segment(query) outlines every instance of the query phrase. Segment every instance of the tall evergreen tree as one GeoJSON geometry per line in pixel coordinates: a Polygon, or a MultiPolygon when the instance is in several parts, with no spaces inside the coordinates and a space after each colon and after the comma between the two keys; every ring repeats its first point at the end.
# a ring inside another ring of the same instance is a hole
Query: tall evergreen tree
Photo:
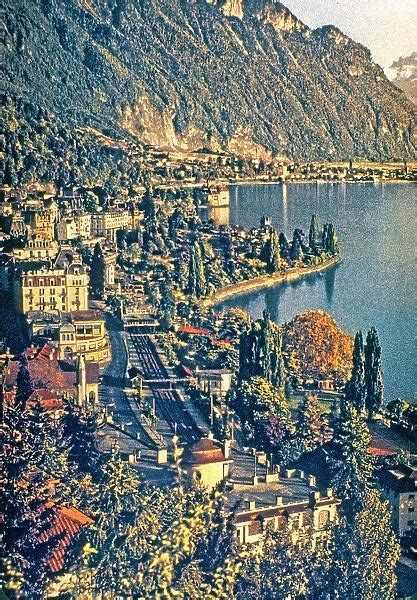
{"type": "Polygon", "coordinates": [[[267,271],[270,273],[274,273],[279,271],[281,267],[281,259],[279,242],[277,233],[275,229],[271,229],[270,234],[262,250],[261,257],[267,265],[267,271]]]}
{"type": "Polygon", "coordinates": [[[284,387],[286,373],[282,353],[282,336],[280,327],[271,321],[268,314],[265,310],[262,319],[251,323],[249,330],[245,330],[240,336],[239,357],[239,377],[242,379],[250,379],[255,376],[263,377],[279,388],[284,387]]]}
{"type": "Polygon", "coordinates": [[[334,463],[334,478],[332,483],[338,497],[344,500],[343,509],[345,514],[351,515],[363,509],[366,493],[371,488],[373,465],[372,458],[368,452],[370,440],[370,433],[365,421],[357,410],[343,402],[341,408],[339,427],[335,440],[336,452],[334,463]]]}
{"type": "Polygon", "coordinates": [[[381,349],[378,334],[375,328],[371,328],[367,336],[365,350],[365,378],[366,394],[365,405],[368,415],[370,421],[380,408],[383,402],[384,393],[383,382],[383,377],[381,361],[381,349]]]}
{"type": "Polygon", "coordinates": [[[22,411],[25,407],[27,401],[31,394],[33,390],[33,384],[30,373],[28,367],[28,362],[26,356],[23,355],[20,362],[19,370],[17,374],[16,381],[16,396],[15,401],[17,406],[19,406],[22,411]]]}
{"type": "Polygon", "coordinates": [[[339,251],[338,239],[334,227],[332,223],[327,223],[323,225],[322,242],[323,250],[333,256],[338,255],[339,251]]]}
{"type": "Polygon", "coordinates": [[[363,507],[350,518],[343,517],[340,523],[336,528],[334,537],[332,563],[325,591],[331,590],[331,598],[338,600],[393,600],[396,596],[396,579],[395,571],[400,554],[400,547],[393,530],[391,513],[391,509],[388,502],[382,500],[379,492],[374,489],[368,489],[365,494],[363,507]]]}
{"type": "Polygon", "coordinates": [[[94,413],[77,408],[72,405],[68,405],[67,410],[62,420],[63,424],[63,434],[67,440],[68,448],[68,461],[70,466],[74,467],[79,475],[89,474],[96,478],[100,455],[96,436],[97,424],[97,418],[94,413]]]}
{"type": "Polygon", "coordinates": [[[296,436],[304,452],[312,451],[318,446],[331,440],[332,436],[332,431],[326,419],[321,410],[317,396],[313,395],[309,395],[304,398],[299,410],[299,419],[296,432],[296,436]]]}
{"type": "Polygon", "coordinates": [[[353,357],[353,364],[351,377],[346,386],[346,400],[349,405],[355,408],[360,412],[364,410],[365,406],[366,387],[365,384],[365,358],[362,332],[360,331],[356,333],[354,342],[353,357]]]}
{"type": "Polygon", "coordinates": [[[288,262],[290,259],[290,245],[287,239],[287,238],[283,232],[282,231],[279,235],[279,239],[280,253],[282,260],[284,260],[288,262]]]}
{"type": "Polygon", "coordinates": [[[43,599],[48,576],[47,560],[56,544],[58,539],[47,534],[51,529],[54,518],[54,509],[47,504],[46,485],[46,478],[42,471],[42,458],[45,454],[43,439],[38,438],[29,423],[27,411],[23,410],[17,403],[3,410],[0,451],[0,466],[2,475],[0,479],[1,513],[0,526],[0,579],[2,587],[11,598],[16,597],[43,599]],[[21,573],[18,590],[14,589],[16,572],[21,573]]]}
{"type": "Polygon", "coordinates": [[[318,219],[316,214],[313,214],[311,220],[309,232],[309,244],[311,251],[315,252],[317,249],[318,242],[319,238],[319,226],[318,219]]]}
{"type": "Polygon", "coordinates": [[[103,252],[99,242],[97,242],[95,246],[90,269],[90,288],[91,294],[94,299],[102,299],[104,295],[105,285],[105,262],[103,252]]]}
{"type": "Polygon", "coordinates": [[[206,277],[204,265],[202,258],[201,248],[199,242],[196,240],[191,248],[190,254],[189,271],[188,291],[191,296],[201,297],[206,294],[206,277]]]}
{"type": "Polygon", "coordinates": [[[299,234],[299,230],[295,230],[293,235],[293,239],[291,244],[290,255],[290,259],[293,261],[297,261],[301,259],[302,255],[302,241],[299,234]]]}

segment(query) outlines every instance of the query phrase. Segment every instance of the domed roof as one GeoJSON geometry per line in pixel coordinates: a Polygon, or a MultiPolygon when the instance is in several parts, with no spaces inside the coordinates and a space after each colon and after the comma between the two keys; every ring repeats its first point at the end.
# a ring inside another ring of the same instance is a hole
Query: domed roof
{"type": "Polygon", "coordinates": [[[221,447],[211,439],[207,438],[203,438],[193,445],[185,450],[183,460],[183,464],[188,465],[198,465],[222,462],[227,462],[221,447]]]}
{"type": "Polygon", "coordinates": [[[73,333],[77,330],[75,330],[75,326],[71,323],[66,323],[61,326],[59,330],[61,334],[62,333],[73,333]]]}

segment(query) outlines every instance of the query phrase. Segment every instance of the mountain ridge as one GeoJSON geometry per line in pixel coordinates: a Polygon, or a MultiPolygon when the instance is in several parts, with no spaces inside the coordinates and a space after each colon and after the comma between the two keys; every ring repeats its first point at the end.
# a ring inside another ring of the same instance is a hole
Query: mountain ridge
{"type": "Polygon", "coordinates": [[[112,2],[105,0],[6,0],[5,73],[2,88],[7,95],[25,98],[53,112],[65,122],[94,128],[120,136],[128,134],[148,144],[192,150],[204,146],[251,155],[278,155],[294,159],[371,158],[414,157],[416,152],[416,116],[404,94],[390,83],[379,66],[372,62],[369,50],[354,42],[332,25],[311,31],[281,3],[261,0],[189,0],[118,0],[112,2]]]}

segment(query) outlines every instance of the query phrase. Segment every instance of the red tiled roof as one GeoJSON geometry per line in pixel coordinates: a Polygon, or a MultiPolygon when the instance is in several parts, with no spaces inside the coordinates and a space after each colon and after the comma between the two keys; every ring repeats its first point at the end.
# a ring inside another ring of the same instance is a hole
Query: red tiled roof
{"type": "Polygon", "coordinates": [[[189,326],[181,326],[178,330],[182,333],[186,333],[194,335],[201,335],[206,336],[211,338],[212,337],[212,333],[208,330],[206,329],[189,326]]]}
{"type": "Polygon", "coordinates": [[[49,411],[56,410],[60,410],[64,408],[64,404],[63,400],[60,395],[49,390],[45,389],[36,389],[31,395],[27,401],[27,406],[31,406],[33,404],[38,400],[45,411],[49,411]]]}
{"type": "Polygon", "coordinates": [[[200,465],[221,462],[232,462],[232,460],[226,459],[220,446],[216,444],[213,440],[207,438],[203,438],[192,446],[186,449],[184,454],[183,463],[191,465],[200,465]]]}
{"type": "Polygon", "coordinates": [[[83,527],[91,525],[94,521],[89,517],[74,507],[69,507],[61,506],[57,508],[54,518],[54,522],[49,530],[40,536],[40,541],[46,541],[55,536],[61,536],[55,548],[53,549],[52,554],[46,562],[53,573],[60,571],[64,566],[65,556],[68,547],[73,539],[83,527]]]}
{"type": "MultiPolygon", "coordinates": [[[[56,348],[50,344],[46,344],[37,352],[36,356],[28,360],[28,369],[34,386],[38,388],[46,388],[53,391],[70,391],[75,388],[77,379],[76,370],[76,364],[74,361],[65,363],[57,359],[56,352],[56,348]]],[[[20,361],[10,361],[7,367],[4,379],[4,387],[10,389],[16,387],[16,381],[20,366],[20,361]]],[[[92,362],[85,362],[87,383],[98,383],[99,379],[99,367],[98,363],[92,362]]]]}

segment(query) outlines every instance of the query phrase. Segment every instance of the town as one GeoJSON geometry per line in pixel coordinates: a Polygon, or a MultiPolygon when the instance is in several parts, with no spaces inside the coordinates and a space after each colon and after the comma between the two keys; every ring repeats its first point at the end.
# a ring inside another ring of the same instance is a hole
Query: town
{"type": "MultiPolygon", "coordinates": [[[[0,208],[1,243],[0,272],[2,354],[1,359],[2,419],[5,448],[14,448],[9,427],[18,428],[16,412],[42,437],[54,435],[43,462],[31,462],[23,478],[31,478],[47,504],[54,507],[50,525],[39,535],[38,543],[51,541],[52,550],[45,554],[49,574],[43,584],[49,598],[79,586],[83,574],[69,564],[74,541],[97,528],[97,509],[79,493],[87,475],[94,480],[100,456],[107,457],[112,469],[130,469],[140,481],[157,490],[178,490],[178,483],[210,493],[222,489],[225,518],[231,519],[229,537],[241,546],[257,544],[271,531],[289,536],[292,545],[309,535],[313,549],[328,539],[330,527],[339,521],[343,507],[359,504],[361,494],[372,494],[362,478],[373,469],[378,493],[390,502],[395,530],[401,540],[407,569],[415,551],[417,469],[412,460],[417,448],[415,409],[400,398],[383,408],[378,333],[372,328],[364,341],[359,333],[353,342],[326,313],[312,310],[280,328],[266,314],[256,322],[240,309],[216,312],[216,301],[254,287],[268,286],[336,267],[341,258],[338,239],[332,223],[321,225],[314,214],[308,234],[297,228],[290,239],[273,228],[270,217],[260,215],[258,228],[250,230],[229,224],[229,184],[209,178],[206,183],[187,187],[187,166],[174,187],[168,158],[159,158],[153,170],[154,185],[120,194],[100,188],[64,187],[53,192],[3,187],[0,208]],[[344,456],[348,465],[361,461],[362,472],[334,475],[344,456]],[[334,341],[334,356],[326,357],[323,338],[334,341]],[[158,173],[167,184],[156,186],[158,173]],[[353,484],[355,497],[345,490],[353,484]],[[58,531],[64,536],[52,543],[58,531]],[[67,492],[75,484],[80,490],[67,492]]],[[[336,174],[335,178],[375,176],[375,172],[306,167],[282,167],[281,180],[336,174]]],[[[406,179],[416,176],[405,167],[394,174],[406,179]]],[[[390,549],[393,558],[400,552],[394,544],[390,549]]],[[[250,585],[248,573],[240,585],[250,585]]],[[[129,478],[119,484],[129,489],[129,478]]],[[[386,170],[377,176],[394,176],[386,170]]],[[[99,567],[90,567],[96,578],[99,567]]]]}

